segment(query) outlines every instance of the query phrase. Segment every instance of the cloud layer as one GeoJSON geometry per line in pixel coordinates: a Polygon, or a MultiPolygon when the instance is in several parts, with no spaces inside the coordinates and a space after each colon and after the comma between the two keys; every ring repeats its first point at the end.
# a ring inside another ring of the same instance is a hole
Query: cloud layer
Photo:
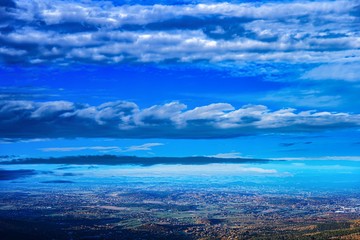
{"type": "Polygon", "coordinates": [[[165,145],[161,143],[144,143],[146,144],[130,146],[125,148],[121,148],[117,146],[92,146],[72,147],[60,147],[42,148],[38,149],[44,152],[71,152],[76,151],[91,150],[108,153],[109,152],[123,152],[144,151],[151,151],[153,147],[165,145]]]}
{"type": "Polygon", "coordinates": [[[8,1],[0,6],[1,19],[0,30],[0,59],[6,63],[19,63],[32,64],[53,62],[63,64],[78,62],[115,63],[127,61],[146,62],[178,61],[189,62],[202,60],[215,62],[222,61],[269,61],[314,62],[318,63],[355,61],[360,59],[360,41],[358,27],[359,19],[359,1],[302,1],[279,3],[281,2],[219,3],[202,3],[171,5],[152,4],[140,5],[135,1],[131,1],[126,5],[119,5],[106,1],[37,1],[8,1]]]}
{"type": "MultiPolygon", "coordinates": [[[[360,123],[360,114],[308,111],[298,111],[292,108],[272,110],[263,105],[245,105],[238,109],[227,103],[216,103],[191,109],[187,109],[186,105],[179,102],[172,102],[141,109],[138,105],[133,102],[122,101],[110,102],[95,106],[64,101],[36,102],[31,101],[2,101],[0,105],[0,126],[1,138],[8,139],[55,138],[95,137],[114,138],[173,138],[194,139],[217,138],[228,138],[255,134],[320,131],[358,127],[360,123]]],[[[136,146],[144,150],[149,149],[155,145],[136,146]]]]}

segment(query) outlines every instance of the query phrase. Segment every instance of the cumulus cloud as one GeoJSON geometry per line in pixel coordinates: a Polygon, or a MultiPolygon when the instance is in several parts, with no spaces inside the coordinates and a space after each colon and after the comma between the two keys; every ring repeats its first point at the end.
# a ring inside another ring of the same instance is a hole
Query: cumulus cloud
{"type": "Polygon", "coordinates": [[[261,3],[257,2],[241,3],[188,3],[173,5],[167,1],[167,5],[155,4],[139,5],[139,2],[131,1],[125,6],[106,1],[62,1],[37,1],[5,1],[0,9],[5,17],[0,26],[0,60],[7,63],[24,63],[28,64],[49,63],[95,62],[102,63],[116,63],[125,61],[148,62],[173,61],[194,61],[203,60],[216,62],[223,61],[258,61],[331,62],[335,59],[346,61],[360,58],[360,43],[357,25],[359,16],[353,12],[358,7],[355,1],[323,1],[319,2],[309,1],[261,3]]]}
{"type": "MultiPolygon", "coordinates": [[[[172,102],[162,105],[157,105],[146,108],[141,108],[133,102],[119,101],[105,103],[97,106],[61,101],[42,102],[26,101],[1,101],[0,106],[0,126],[1,138],[6,139],[61,138],[87,137],[120,138],[180,138],[187,139],[228,138],[255,134],[297,132],[310,132],[357,127],[360,125],[360,115],[351,113],[318,111],[313,110],[301,111],[291,108],[272,110],[263,105],[246,105],[238,108],[226,103],[217,103],[188,110],[186,105],[179,102],[172,102]]],[[[154,146],[158,146],[162,143],[151,143],[138,146],[133,146],[123,151],[138,150],[147,150],[154,146]]]]}

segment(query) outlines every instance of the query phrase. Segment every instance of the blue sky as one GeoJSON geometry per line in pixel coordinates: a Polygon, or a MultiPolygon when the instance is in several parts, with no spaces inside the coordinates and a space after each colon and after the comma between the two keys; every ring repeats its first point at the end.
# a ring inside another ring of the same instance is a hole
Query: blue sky
{"type": "Polygon", "coordinates": [[[358,159],[360,155],[360,118],[358,97],[360,88],[360,34],[358,28],[360,17],[360,1],[122,1],[35,1],[7,0],[0,3],[0,155],[30,156],[55,156],[85,154],[109,154],[151,156],[186,156],[199,155],[225,157],[241,156],[246,157],[286,159],[358,159]]]}

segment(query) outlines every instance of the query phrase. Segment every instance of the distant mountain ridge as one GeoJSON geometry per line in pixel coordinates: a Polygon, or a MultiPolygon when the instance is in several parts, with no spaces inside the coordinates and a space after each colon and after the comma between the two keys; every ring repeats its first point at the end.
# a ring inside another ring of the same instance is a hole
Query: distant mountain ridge
{"type": "Polygon", "coordinates": [[[198,164],[225,163],[255,163],[253,162],[266,163],[272,160],[259,159],[245,158],[221,158],[201,156],[185,157],[145,157],[127,156],[105,155],[80,155],[78,156],[55,157],[45,158],[29,158],[19,159],[8,161],[2,162],[2,164],[82,164],[115,165],[127,164],[144,165],[167,164],[181,164],[185,165],[198,164]]]}

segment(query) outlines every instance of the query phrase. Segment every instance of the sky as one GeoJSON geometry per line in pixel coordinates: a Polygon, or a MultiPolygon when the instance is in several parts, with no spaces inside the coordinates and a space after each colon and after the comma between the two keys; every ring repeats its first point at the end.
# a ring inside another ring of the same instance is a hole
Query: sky
{"type": "Polygon", "coordinates": [[[124,1],[74,0],[0,0],[0,158],[13,157],[43,157],[73,155],[106,154],[146,156],[200,156],[268,158],[277,159],[358,160],[360,155],[360,103],[358,96],[360,92],[360,1],[266,1],[220,1],[202,0],[156,1],[128,0],[124,1]]]}

